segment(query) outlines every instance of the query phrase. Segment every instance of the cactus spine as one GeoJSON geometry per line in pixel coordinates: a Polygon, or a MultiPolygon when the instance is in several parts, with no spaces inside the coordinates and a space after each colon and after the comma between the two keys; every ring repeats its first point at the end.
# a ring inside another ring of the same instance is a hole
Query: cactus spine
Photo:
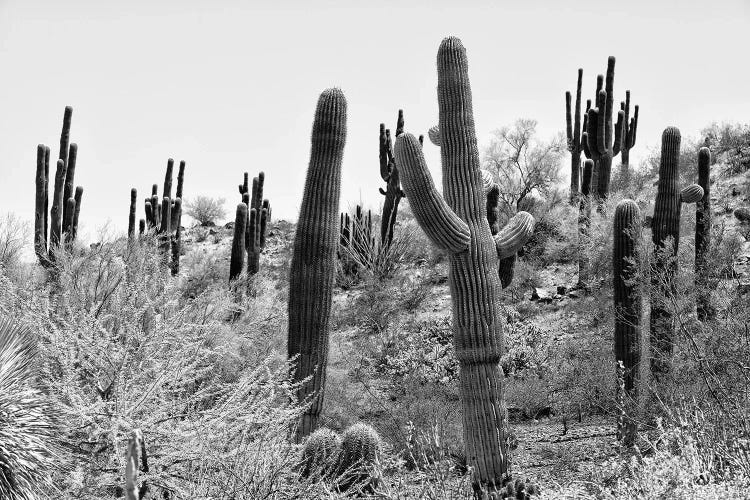
{"type": "Polygon", "coordinates": [[[339,204],[342,160],[346,136],[346,123],[347,103],[340,89],[328,89],[322,93],[318,101],[312,130],[310,159],[295,237],[291,269],[288,308],[289,313],[288,358],[297,358],[293,379],[299,382],[311,376],[298,390],[298,401],[303,402],[311,398],[311,404],[305,411],[297,431],[297,440],[308,435],[316,428],[323,401],[328,353],[330,311],[335,273],[335,260],[339,234],[339,204]]]}
{"type": "Polygon", "coordinates": [[[618,203],[614,216],[613,233],[613,276],[615,319],[614,335],[615,343],[615,356],[617,363],[621,362],[624,368],[624,386],[627,408],[622,408],[625,418],[617,432],[627,444],[631,444],[635,436],[638,404],[638,378],[641,356],[640,340],[641,336],[641,298],[639,286],[634,281],[637,274],[637,254],[641,240],[642,219],[638,205],[633,200],[625,199],[618,203]]]}
{"type": "Polygon", "coordinates": [[[566,92],[566,122],[567,144],[568,150],[571,154],[571,175],[570,198],[571,203],[575,203],[578,195],[580,182],[579,178],[579,174],[581,167],[581,154],[582,150],[581,135],[581,96],[583,73],[583,69],[578,69],[578,74],[576,95],[574,117],[571,108],[571,103],[572,97],[570,92],[566,92]]]}
{"type": "MultiPolygon", "coordinates": [[[[430,239],[449,254],[449,281],[453,304],[453,321],[455,350],[460,366],[460,389],[463,408],[463,430],[467,461],[474,471],[473,481],[476,487],[498,492],[509,478],[507,413],[503,399],[502,374],[499,368],[503,335],[499,304],[501,293],[501,285],[497,270],[499,256],[497,242],[492,236],[486,216],[486,200],[480,171],[465,48],[457,37],[442,40],[437,56],[438,76],[439,133],[429,132],[440,141],[443,173],[443,196],[437,191],[425,163],[421,145],[412,134],[403,134],[396,141],[396,162],[401,170],[403,185],[417,220],[430,239]]],[[[505,247],[503,253],[517,250],[505,247]]]]}
{"type": "Polygon", "coordinates": [[[699,184],[703,191],[702,199],[697,203],[696,212],[695,247],[695,287],[697,295],[697,314],[700,321],[711,318],[715,312],[711,304],[711,300],[707,262],[707,255],[710,248],[712,217],[710,190],[710,150],[706,147],[702,147],[698,154],[698,170],[699,184]]]}
{"type": "Polygon", "coordinates": [[[682,203],[695,203],[703,197],[703,189],[694,183],[680,191],[678,186],[679,176],[679,162],[681,137],[679,129],[675,127],[668,127],[663,131],[658,187],[652,225],[652,239],[654,246],[654,263],[652,267],[651,290],[650,343],[651,355],[651,369],[654,374],[665,373],[669,368],[668,360],[673,350],[673,335],[672,314],[667,304],[668,299],[674,294],[674,278],[677,272],[677,257],[680,235],[680,216],[682,203]],[[667,247],[671,242],[672,248],[667,247]]]}
{"type": "MultiPolygon", "coordinates": [[[[394,159],[390,130],[385,129],[385,125],[381,123],[379,137],[379,150],[380,172],[381,177],[387,184],[385,191],[380,187],[379,191],[385,198],[381,218],[381,246],[385,247],[391,245],[399,203],[404,194],[401,187],[399,172],[394,159]]],[[[396,136],[403,134],[404,125],[403,110],[399,110],[396,128],[396,136]]]]}

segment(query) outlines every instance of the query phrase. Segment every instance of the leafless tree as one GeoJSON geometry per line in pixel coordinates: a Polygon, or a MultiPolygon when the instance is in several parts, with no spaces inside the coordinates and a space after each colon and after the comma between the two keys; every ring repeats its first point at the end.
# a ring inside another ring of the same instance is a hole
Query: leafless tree
{"type": "Polygon", "coordinates": [[[484,153],[484,167],[495,176],[500,189],[501,210],[508,214],[515,213],[519,204],[528,196],[537,193],[542,196],[547,197],[561,180],[561,161],[566,150],[566,143],[562,134],[558,134],[548,141],[539,140],[536,136],[536,119],[519,119],[510,127],[504,127],[493,132],[494,137],[484,153]]]}
{"type": "Polygon", "coordinates": [[[31,236],[31,229],[29,224],[22,220],[12,213],[7,213],[0,217],[0,266],[9,269],[19,262],[24,246],[31,236]]]}

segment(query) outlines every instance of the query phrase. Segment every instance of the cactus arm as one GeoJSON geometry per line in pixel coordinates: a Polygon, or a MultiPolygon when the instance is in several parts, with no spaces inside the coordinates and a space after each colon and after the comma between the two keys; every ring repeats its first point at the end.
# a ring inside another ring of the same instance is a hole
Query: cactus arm
{"type": "Polygon", "coordinates": [[[66,171],[65,160],[58,160],[57,163],[53,196],[53,201],[50,213],[51,222],[50,237],[50,247],[51,249],[60,243],[60,239],[62,228],[62,217],[64,212],[64,208],[63,191],[66,171]]]}
{"type": "Polygon", "coordinates": [[[533,233],[534,223],[534,219],[532,215],[527,212],[522,211],[514,215],[502,229],[494,237],[498,258],[503,259],[513,255],[526,243],[533,233]]]}
{"type": "Polygon", "coordinates": [[[681,190],[680,195],[680,201],[683,203],[696,203],[702,200],[704,192],[702,187],[697,184],[691,184],[681,190]]]}
{"type": "Polygon", "coordinates": [[[410,200],[415,217],[429,238],[440,248],[451,253],[458,253],[468,249],[471,237],[468,225],[454,213],[437,190],[427,168],[422,149],[416,137],[407,133],[397,138],[395,151],[397,162],[400,166],[403,177],[403,188],[410,200]]]}
{"type": "Polygon", "coordinates": [[[428,136],[431,142],[435,145],[439,147],[441,145],[440,130],[439,125],[435,125],[428,130],[428,136]]]}
{"type": "Polygon", "coordinates": [[[35,213],[35,222],[34,245],[36,254],[42,264],[46,261],[47,246],[46,241],[46,234],[44,226],[46,217],[47,193],[47,183],[45,171],[45,162],[46,148],[43,144],[39,144],[37,150],[36,182],[35,213]]]}
{"type": "Polygon", "coordinates": [[[389,175],[388,148],[386,133],[385,124],[381,123],[379,126],[379,158],[380,174],[382,179],[387,182],[389,175]]]}
{"type": "Polygon", "coordinates": [[[581,104],[583,69],[579,67],[578,74],[577,87],[575,105],[575,111],[573,129],[573,141],[576,148],[579,148],[581,131],[581,104]]]}
{"type": "Polygon", "coordinates": [[[165,177],[163,187],[163,193],[162,197],[167,197],[171,199],[173,194],[171,193],[172,187],[173,173],[174,165],[174,160],[171,158],[169,158],[165,172],[165,177]]]}
{"type": "Polygon", "coordinates": [[[613,82],[614,84],[615,61],[615,56],[609,56],[606,74],[605,87],[605,104],[604,108],[605,118],[605,148],[607,151],[611,151],[613,142],[613,127],[614,95],[613,82]]]}
{"type": "MultiPolygon", "coordinates": [[[[68,158],[66,165],[66,172],[63,196],[63,200],[67,200],[71,198],[74,197],[74,183],[75,171],[77,160],[77,152],[78,148],[76,143],[71,143],[69,147],[68,158]]],[[[67,220],[72,223],[72,214],[68,214],[67,209],[67,201],[66,202],[63,215],[63,220],[67,220]]],[[[69,228],[65,228],[65,230],[69,230],[69,228]]]]}
{"type": "Polygon", "coordinates": [[[75,202],[74,211],[72,217],[71,238],[74,239],[76,238],[78,231],[78,224],[81,206],[83,191],[83,186],[77,186],[75,190],[74,197],[75,202]]]}
{"type": "Polygon", "coordinates": [[[607,124],[606,107],[607,97],[605,91],[600,91],[598,95],[597,106],[598,111],[597,116],[597,123],[596,121],[597,129],[596,144],[599,155],[604,155],[607,151],[609,142],[607,140],[607,124]]]}
{"type": "Polygon", "coordinates": [[[630,143],[631,148],[635,145],[636,141],[636,134],[638,122],[639,112],[639,106],[635,104],[634,111],[634,116],[632,119],[632,126],[631,124],[632,132],[632,139],[630,143]]]}
{"type": "Polygon", "coordinates": [[[618,118],[615,127],[615,132],[613,148],[613,155],[619,154],[623,144],[623,127],[625,124],[625,112],[622,110],[618,112],[618,118]]]}
{"type": "Polygon", "coordinates": [[[244,266],[245,244],[245,231],[247,226],[248,208],[243,202],[237,205],[231,250],[229,279],[230,283],[241,275],[244,266]]]}

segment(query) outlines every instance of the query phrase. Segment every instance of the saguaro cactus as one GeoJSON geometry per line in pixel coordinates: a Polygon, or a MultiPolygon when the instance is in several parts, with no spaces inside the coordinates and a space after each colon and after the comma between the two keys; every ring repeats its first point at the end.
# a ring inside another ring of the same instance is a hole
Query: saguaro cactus
{"type": "Polygon", "coordinates": [[[629,151],[635,146],[639,112],[639,106],[635,104],[634,111],[634,115],[630,117],[630,90],[626,90],[626,100],[621,102],[622,120],[618,118],[616,136],[621,138],[621,173],[627,174],[629,166],[629,151]]]}
{"type": "Polygon", "coordinates": [[[614,335],[615,345],[615,359],[624,366],[624,385],[627,408],[623,408],[624,418],[618,431],[619,435],[629,444],[634,440],[636,427],[638,403],[638,378],[641,356],[640,340],[641,336],[641,302],[640,288],[634,281],[638,271],[636,259],[641,240],[642,221],[639,207],[633,200],[625,199],[618,203],[614,216],[613,233],[613,276],[615,319],[614,335]]]}
{"type": "Polygon", "coordinates": [[[673,352],[673,335],[672,314],[667,303],[669,298],[674,295],[674,280],[677,270],[677,262],[676,258],[679,246],[681,203],[696,203],[703,198],[703,189],[695,183],[679,191],[678,185],[679,179],[680,131],[675,127],[668,127],[663,131],[658,187],[652,225],[652,239],[654,246],[654,260],[651,279],[651,308],[650,327],[651,371],[656,374],[668,371],[669,367],[668,359],[673,352]],[[671,243],[671,249],[667,247],[671,243]]]}
{"type": "Polygon", "coordinates": [[[330,312],[335,272],[335,260],[339,237],[339,207],[341,171],[346,134],[347,102],[341,90],[333,88],[323,91],[318,101],[312,133],[310,159],[295,237],[291,267],[288,308],[289,314],[288,347],[289,358],[297,357],[293,380],[299,381],[312,377],[299,388],[297,396],[300,402],[311,400],[302,417],[297,433],[298,440],[315,430],[323,402],[328,353],[330,312]]]}
{"type": "Polygon", "coordinates": [[[703,190],[703,198],[697,203],[696,212],[695,247],[695,287],[697,295],[696,305],[698,318],[702,321],[713,316],[715,311],[711,303],[711,298],[707,262],[707,255],[710,247],[712,216],[710,192],[710,150],[706,147],[702,147],[698,154],[698,183],[703,190]]]}
{"type": "Polygon", "coordinates": [[[568,150],[571,154],[571,174],[570,197],[571,203],[575,203],[578,196],[580,180],[579,179],[579,174],[581,167],[581,154],[582,150],[581,135],[581,97],[583,73],[583,69],[578,69],[578,74],[575,107],[574,114],[571,109],[571,103],[572,97],[570,91],[566,92],[566,122],[567,144],[568,150]]]}
{"type": "Polygon", "coordinates": [[[130,207],[129,211],[128,228],[128,237],[130,242],[134,241],[135,237],[136,223],[136,214],[137,192],[137,188],[132,188],[131,191],[130,207]]]}
{"type": "Polygon", "coordinates": [[[245,233],[247,225],[248,211],[248,207],[243,202],[237,205],[233,237],[231,251],[230,270],[229,277],[230,283],[239,277],[242,272],[244,266],[245,246],[245,233]]]}
{"type": "MultiPolygon", "coordinates": [[[[390,131],[381,122],[379,137],[379,151],[380,175],[387,184],[386,191],[380,187],[379,191],[385,198],[381,218],[381,246],[388,246],[392,242],[394,225],[396,220],[399,203],[404,194],[401,188],[399,173],[393,153],[392,143],[390,131]]],[[[396,128],[396,137],[403,132],[404,125],[403,110],[399,110],[396,128]]]]}
{"type": "Polygon", "coordinates": [[[65,107],[60,143],[59,159],[57,163],[54,182],[51,209],[49,202],[49,166],[50,148],[42,144],[38,145],[37,150],[35,205],[35,252],[41,264],[49,268],[54,262],[54,252],[56,247],[62,243],[70,249],[77,232],[83,189],[79,186],[74,190],[74,179],[77,154],[77,145],[69,143],[72,118],[72,107],[65,107]]]}
{"type": "MultiPolygon", "coordinates": [[[[613,89],[615,62],[615,57],[609,56],[604,89],[602,89],[602,76],[598,75],[597,84],[596,106],[587,110],[587,145],[590,156],[595,161],[594,184],[594,191],[600,199],[606,198],[608,193],[611,174],[611,166],[613,157],[619,153],[622,143],[621,136],[614,137],[612,116],[613,110],[613,89]]],[[[622,122],[624,118],[624,110],[618,113],[618,121],[622,122]]]]}
{"type": "Polygon", "coordinates": [[[437,191],[426,166],[421,146],[417,138],[410,134],[401,134],[396,143],[396,162],[401,170],[403,185],[416,219],[431,240],[449,254],[449,281],[453,304],[453,321],[455,350],[460,366],[460,387],[463,410],[463,430],[467,461],[474,471],[473,482],[477,488],[498,492],[509,477],[507,414],[502,393],[502,374],[498,364],[502,352],[503,336],[500,309],[501,284],[497,273],[498,259],[512,255],[531,233],[534,219],[527,213],[516,219],[517,227],[499,233],[493,240],[486,214],[486,202],[480,169],[465,48],[457,37],[449,37],[442,41],[437,55],[438,77],[439,128],[443,176],[443,196],[437,191]],[[510,234],[522,236],[513,239],[513,245],[503,239],[510,234]]]}
{"type": "Polygon", "coordinates": [[[271,209],[269,200],[262,199],[264,187],[265,174],[261,171],[252,181],[252,192],[248,188],[248,181],[249,177],[247,171],[243,175],[243,184],[239,184],[239,191],[242,197],[242,201],[248,206],[247,226],[245,230],[245,249],[247,253],[247,267],[248,275],[258,274],[260,264],[260,255],[264,250],[267,237],[267,227],[271,217],[271,209]],[[255,216],[251,211],[255,209],[255,216]]]}
{"type": "Polygon", "coordinates": [[[587,245],[589,236],[591,209],[590,198],[594,165],[593,160],[587,159],[584,163],[582,174],[581,187],[579,202],[578,231],[578,282],[577,287],[585,290],[588,286],[588,270],[589,262],[587,245]]]}

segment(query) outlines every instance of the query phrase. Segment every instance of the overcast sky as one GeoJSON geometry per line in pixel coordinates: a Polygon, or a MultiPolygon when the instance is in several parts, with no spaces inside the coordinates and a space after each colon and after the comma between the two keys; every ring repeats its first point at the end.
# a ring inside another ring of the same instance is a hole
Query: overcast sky
{"type": "MultiPolygon", "coordinates": [[[[131,0],[127,2],[0,0],[0,213],[11,211],[33,222],[36,144],[47,143],[56,159],[64,106],[74,106],[71,140],[79,145],[76,182],[85,188],[81,217],[83,235],[91,235],[108,220],[118,231],[126,228],[130,187],[139,189],[138,216],[143,217],[142,199],[155,181],[161,186],[168,157],[187,160],[185,198],[200,194],[226,198],[229,215],[240,198],[236,188],[244,172],[266,171],[266,196],[272,201],[274,218],[296,219],[309,155],[311,124],[318,94],[327,87],[340,86],[348,100],[348,135],[343,170],[342,207],[361,200],[374,208],[380,205],[377,136],[380,121],[393,129],[398,108],[405,109],[406,130],[420,135],[437,121],[435,52],[445,35],[459,35],[468,51],[479,146],[487,144],[493,130],[522,117],[537,119],[541,136],[548,137],[564,129],[564,91],[575,90],[576,68],[584,68],[584,98],[593,95],[596,74],[605,72],[608,55],[617,56],[615,87],[617,102],[628,88],[641,110],[637,145],[630,155],[635,159],[659,142],[662,128],[676,124],[684,134],[694,134],[711,121],[750,121],[750,41],[750,4],[749,0],[585,1],[344,1],[179,1],[131,0]]],[[[440,170],[438,149],[430,144],[425,155],[436,178],[440,170]]]]}

